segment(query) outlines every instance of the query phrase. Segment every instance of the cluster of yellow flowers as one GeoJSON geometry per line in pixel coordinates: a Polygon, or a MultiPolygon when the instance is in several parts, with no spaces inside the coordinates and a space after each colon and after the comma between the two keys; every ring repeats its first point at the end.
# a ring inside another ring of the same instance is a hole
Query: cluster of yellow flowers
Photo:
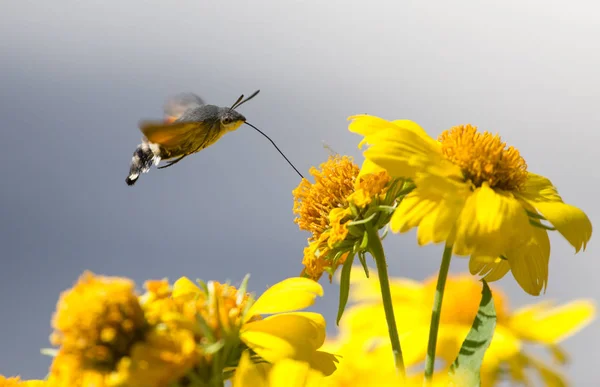
{"type": "MultiPolygon", "coordinates": [[[[256,299],[247,290],[247,277],[237,288],[228,283],[194,281],[183,277],[171,284],[166,280],[146,281],[144,294],[137,294],[134,282],[126,278],[102,277],[86,271],[72,288],[62,294],[56,308],[50,340],[56,349],[47,379],[24,381],[0,376],[0,386],[72,386],[115,387],[222,386],[227,382],[236,387],[265,386],[414,386],[423,384],[423,364],[425,360],[425,385],[458,385],[451,375],[463,365],[453,364],[470,334],[476,331],[482,284],[473,274],[495,282],[510,271],[523,290],[537,296],[547,287],[550,250],[548,231],[557,231],[579,252],[591,238],[592,226],[584,211],[564,203],[550,180],[530,172],[518,151],[495,136],[469,125],[454,127],[434,140],[417,124],[408,120],[388,121],[370,115],[351,116],[350,130],[365,137],[359,146],[369,145],[361,168],[349,157],[336,155],[310,172],[315,182],[304,179],[293,193],[297,225],[310,234],[304,253],[302,274],[273,285],[256,299]],[[405,278],[389,278],[379,231],[388,227],[394,232],[405,232],[417,227],[417,244],[446,243],[439,275],[422,283],[405,278]],[[321,314],[303,311],[324,293],[317,281],[325,272],[340,282],[339,332],[335,338],[326,338],[326,322],[321,314]],[[451,256],[468,256],[471,274],[447,275],[451,256]],[[377,269],[370,269],[365,254],[373,256],[377,269]],[[362,266],[353,265],[355,255],[362,266]]],[[[527,344],[537,344],[549,350],[557,364],[565,363],[567,357],[558,343],[587,325],[596,316],[594,303],[582,299],[558,306],[545,302],[510,311],[506,295],[492,285],[493,336],[485,337],[488,346],[475,372],[478,386],[494,386],[506,379],[526,384],[532,370],[549,386],[565,386],[567,381],[554,364],[545,364],[526,349],[527,344]]]]}

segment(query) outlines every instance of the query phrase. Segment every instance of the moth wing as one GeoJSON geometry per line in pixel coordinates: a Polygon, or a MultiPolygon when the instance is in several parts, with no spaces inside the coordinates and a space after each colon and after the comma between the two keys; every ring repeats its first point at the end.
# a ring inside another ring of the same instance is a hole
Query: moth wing
{"type": "Polygon", "coordinates": [[[191,93],[187,92],[185,93],[180,93],[172,96],[168,98],[164,106],[165,122],[171,123],[183,115],[186,111],[203,106],[205,103],[198,95],[191,93]]]}
{"type": "Polygon", "coordinates": [[[168,148],[174,148],[183,143],[189,140],[192,135],[197,135],[204,126],[199,122],[187,122],[171,123],[171,124],[160,121],[141,121],[139,125],[139,129],[150,142],[158,144],[168,148]]]}

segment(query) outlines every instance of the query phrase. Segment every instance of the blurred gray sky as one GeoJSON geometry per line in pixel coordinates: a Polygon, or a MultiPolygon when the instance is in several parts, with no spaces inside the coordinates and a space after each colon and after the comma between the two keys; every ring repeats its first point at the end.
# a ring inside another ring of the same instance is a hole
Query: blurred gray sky
{"type": "MultiPolygon", "coordinates": [[[[5,0],[0,3],[0,129],[2,185],[0,192],[0,310],[0,373],[42,378],[50,362],[39,354],[39,348],[47,346],[51,315],[60,291],[68,288],[85,268],[105,275],[128,275],[141,285],[144,279],[182,276],[238,281],[250,271],[252,290],[257,292],[287,276],[298,275],[306,237],[293,222],[291,190],[299,183],[297,176],[267,141],[246,127],[224,137],[218,144],[164,171],[153,170],[130,189],[124,182],[133,150],[139,142],[138,119],[160,117],[165,96],[181,91],[194,91],[211,103],[229,106],[240,94],[262,89],[261,95],[239,110],[271,136],[303,172],[327,158],[322,140],[339,152],[362,158],[356,148],[359,138],[347,132],[347,115],[365,113],[419,122],[433,137],[455,124],[470,123],[501,135],[522,152],[531,170],[551,178],[565,200],[584,209],[593,221],[600,215],[597,131],[600,124],[599,6],[594,2],[524,1],[483,2],[349,1],[131,1],[126,2],[5,0]]],[[[510,275],[501,282],[516,306],[545,299],[600,298],[598,247],[594,236],[586,253],[575,256],[566,241],[554,236],[548,291],[544,297],[532,298],[519,289],[510,275]]],[[[415,232],[386,239],[391,274],[423,279],[437,270],[441,246],[416,248],[415,232]]],[[[600,356],[600,323],[596,323],[565,343],[574,358],[568,373],[575,386],[597,385],[600,377],[596,359],[600,356]]],[[[314,308],[327,316],[332,333],[339,288],[323,281],[327,296],[314,308]]],[[[466,260],[454,259],[452,271],[466,270],[466,260]]]]}

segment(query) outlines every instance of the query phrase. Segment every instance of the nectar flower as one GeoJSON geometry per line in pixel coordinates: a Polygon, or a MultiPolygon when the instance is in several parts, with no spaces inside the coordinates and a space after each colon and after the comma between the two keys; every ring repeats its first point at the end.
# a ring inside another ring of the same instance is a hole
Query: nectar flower
{"type": "Polygon", "coordinates": [[[20,379],[20,377],[11,377],[7,378],[1,375],[0,376],[0,387],[42,387],[51,386],[48,382],[41,380],[29,380],[25,381],[20,379]]]}
{"type": "Polygon", "coordinates": [[[585,248],[592,234],[592,226],[584,211],[563,202],[556,189],[547,178],[527,171],[526,163],[515,148],[509,147],[496,136],[486,132],[481,133],[471,125],[457,126],[442,134],[437,141],[429,137],[419,125],[408,120],[390,121],[367,115],[351,116],[350,131],[363,135],[361,146],[365,143],[371,145],[363,154],[372,166],[383,168],[392,176],[411,179],[416,187],[398,206],[391,219],[391,229],[396,232],[405,232],[416,227],[419,245],[446,242],[456,255],[471,256],[470,269],[473,274],[480,274],[488,281],[498,280],[510,270],[521,287],[530,294],[538,295],[547,285],[550,245],[547,230],[558,230],[577,251],[585,248]]]}
{"type": "Polygon", "coordinates": [[[160,322],[149,322],[134,290],[134,283],[126,278],[96,276],[86,271],[80,278],[77,284],[60,297],[54,319],[55,332],[51,336],[52,343],[60,346],[50,368],[49,383],[53,386],[96,386],[161,387],[178,380],[195,364],[196,348],[193,332],[181,327],[168,326],[160,322]]]}
{"type": "Polygon", "coordinates": [[[53,320],[55,330],[51,337],[52,344],[61,347],[62,352],[72,354],[80,358],[83,364],[92,368],[112,370],[121,358],[127,355],[134,343],[143,339],[148,328],[134,288],[134,283],[127,279],[94,276],[91,272],[85,272],[79,279],[75,286],[61,295],[53,320]]]}
{"type": "Polygon", "coordinates": [[[311,368],[309,363],[288,359],[284,359],[273,365],[262,363],[257,364],[252,362],[247,352],[242,355],[239,365],[232,383],[232,387],[325,387],[330,385],[325,383],[325,378],[320,372],[311,368]]]}
{"type": "MultiPolygon", "coordinates": [[[[559,380],[566,384],[557,367],[548,365],[531,354],[526,349],[527,345],[542,347],[549,351],[559,363],[564,363],[566,356],[560,348],[559,343],[588,325],[595,317],[595,305],[590,301],[576,300],[557,307],[548,301],[524,307],[513,311],[509,309],[507,296],[494,286],[492,290],[497,318],[495,333],[490,346],[486,352],[481,371],[483,386],[493,386],[503,378],[509,377],[516,381],[526,382],[525,370],[531,369],[537,372],[544,381],[559,380]]],[[[479,300],[472,296],[481,290],[481,283],[471,276],[464,274],[448,276],[440,320],[436,356],[444,365],[435,375],[434,380],[444,378],[450,365],[456,357],[477,313],[479,300]]],[[[433,301],[436,284],[436,277],[421,283],[401,278],[392,278],[391,285],[394,307],[404,321],[399,326],[407,367],[416,367],[425,359],[430,325],[430,311],[428,307],[433,301]]],[[[377,280],[357,277],[353,284],[351,298],[359,303],[348,309],[340,325],[341,331],[351,335],[359,335],[372,338],[385,337],[387,328],[378,317],[383,311],[377,300],[377,280]]]]}
{"type": "MultiPolygon", "coordinates": [[[[369,336],[360,332],[342,331],[340,335],[334,339],[327,340],[323,348],[331,353],[335,353],[339,360],[339,364],[335,372],[325,378],[325,385],[329,387],[364,386],[391,387],[401,386],[408,387],[419,387],[423,386],[422,375],[411,375],[403,380],[396,368],[393,359],[390,355],[392,348],[389,340],[379,337],[369,336]]],[[[431,387],[448,387],[447,380],[443,378],[437,378],[431,387]]]]}
{"type": "Polygon", "coordinates": [[[332,357],[318,351],[325,339],[325,320],[321,314],[295,311],[311,306],[317,297],[323,295],[323,289],[317,282],[304,278],[289,278],[274,285],[268,289],[255,301],[246,291],[246,280],[238,290],[233,286],[210,282],[199,287],[184,276],[174,284],[172,298],[177,302],[183,302],[188,310],[202,322],[203,329],[208,329],[200,343],[204,348],[225,348],[230,357],[225,360],[220,369],[237,364],[244,348],[249,348],[263,360],[272,363],[287,359],[310,362],[318,369],[331,372],[334,366],[332,357]]]}
{"type": "Polygon", "coordinates": [[[364,238],[365,224],[370,223],[378,230],[388,223],[390,214],[400,197],[405,193],[403,180],[393,179],[383,170],[372,169],[367,173],[363,173],[350,157],[337,155],[331,157],[318,168],[311,168],[310,173],[315,179],[314,184],[304,178],[293,192],[295,220],[301,230],[310,231],[309,244],[305,249],[303,263],[305,267],[303,275],[317,281],[326,270],[330,275],[330,280],[337,267],[345,262],[350,254],[360,253],[366,247],[361,245],[364,238]]]}

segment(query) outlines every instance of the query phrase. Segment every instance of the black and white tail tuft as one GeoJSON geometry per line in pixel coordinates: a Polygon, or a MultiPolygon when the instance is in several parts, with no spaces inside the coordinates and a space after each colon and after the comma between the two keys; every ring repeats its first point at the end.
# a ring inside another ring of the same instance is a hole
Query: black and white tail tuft
{"type": "Polygon", "coordinates": [[[144,142],[136,148],[133,154],[129,174],[126,180],[127,185],[131,186],[134,185],[141,173],[147,173],[152,165],[158,165],[161,159],[160,154],[160,149],[154,144],[144,142]]]}

